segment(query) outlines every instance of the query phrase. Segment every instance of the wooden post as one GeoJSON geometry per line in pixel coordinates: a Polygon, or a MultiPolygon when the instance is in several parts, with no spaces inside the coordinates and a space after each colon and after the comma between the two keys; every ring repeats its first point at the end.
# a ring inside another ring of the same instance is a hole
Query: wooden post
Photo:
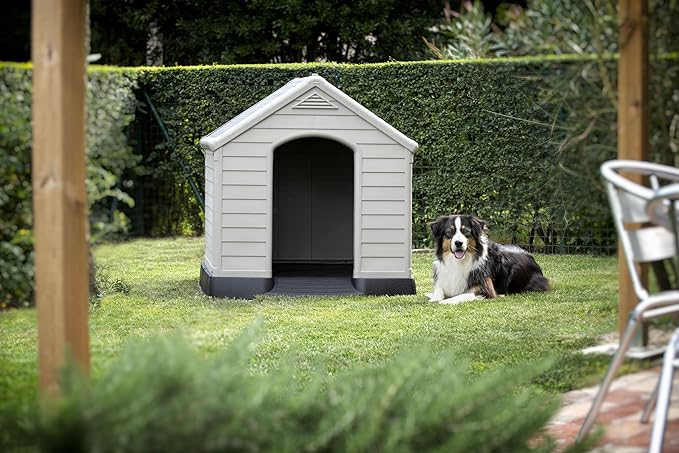
{"type": "Polygon", "coordinates": [[[48,394],[58,394],[58,371],[69,355],[88,373],[89,367],[88,302],[88,247],[87,200],[85,184],[85,171],[86,45],[85,40],[87,0],[32,0],[33,115],[33,149],[32,172],[35,245],[35,280],[38,323],[40,383],[42,390],[48,394]]]}
{"type": "MultiPolygon", "coordinates": [[[[618,159],[648,160],[648,111],[647,107],[648,97],[648,45],[647,0],[619,0],[619,41],[620,53],[618,67],[618,159]]],[[[621,335],[625,328],[629,314],[637,303],[623,255],[619,253],[619,330],[621,335]]]]}

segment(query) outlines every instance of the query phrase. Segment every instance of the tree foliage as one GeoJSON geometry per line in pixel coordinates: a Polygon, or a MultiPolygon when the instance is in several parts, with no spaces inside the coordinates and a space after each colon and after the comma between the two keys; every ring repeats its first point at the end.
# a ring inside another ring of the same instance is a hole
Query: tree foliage
{"type": "MultiPolygon", "coordinates": [[[[594,187],[598,186],[598,164],[604,158],[614,158],[616,147],[617,78],[614,53],[618,51],[619,30],[617,2],[613,0],[583,0],[545,1],[529,0],[526,9],[515,5],[506,5],[498,9],[493,22],[479,2],[466,1],[460,10],[452,19],[437,26],[435,36],[429,44],[432,55],[439,59],[470,57],[548,55],[572,54],[595,57],[579,71],[569,73],[559,72],[550,75],[553,88],[549,94],[553,111],[554,125],[563,131],[562,139],[555,151],[559,156],[559,165],[575,182],[587,178],[587,186],[594,187]]],[[[679,95],[679,69],[676,56],[679,49],[679,30],[672,22],[679,13],[679,0],[649,0],[648,30],[649,36],[649,88],[648,109],[650,118],[649,139],[650,145],[649,160],[674,165],[679,164],[679,113],[676,106],[679,95]]]]}
{"type": "Polygon", "coordinates": [[[92,51],[103,53],[102,63],[141,66],[146,63],[146,44],[151,24],[158,27],[163,47],[163,60],[166,65],[180,64],[309,62],[313,61],[366,62],[421,59],[426,56],[422,38],[428,27],[437,22],[442,5],[437,0],[356,0],[349,2],[338,0],[286,0],[276,1],[264,0],[215,2],[207,0],[167,0],[116,2],[93,0],[91,6],[92,51]]]}
{"type": "Polygon", "coordinates": [[[429,46],[433,56],[440,59],[455,58],[476,58],[498,56],[552,55],[571,54],[609,54],[617,51],[617,9],[615,0],[581,0],[541,1],[530,0],[525,8],[515,4],[505,3],[491,16],[481,2],[467,0],[462,3],[459,11],[453,11],[451,17],[432,28],[434,36],[429,46]]]}
{"type": "Polygon", "coordinates": [[[497,44],[494,52],[498,55],[547,55],[570,54],[603,54],[617,51],[618,28],[617,13],[617,0],[563,0],[556,2],[530,0],[528,8],[523,9],[516,6],[504,8],[498,20],[505,26],[503,30],[493,29],[494,39],[497,44]]]}

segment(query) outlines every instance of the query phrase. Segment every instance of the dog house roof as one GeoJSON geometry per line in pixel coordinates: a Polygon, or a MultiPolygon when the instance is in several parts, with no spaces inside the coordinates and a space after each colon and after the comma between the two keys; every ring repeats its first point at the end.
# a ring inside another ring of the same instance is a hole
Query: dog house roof
{"type": "MultiPolygon", "coordinates": [[[[201,138],[200,143],[203,148],[213,152],[239,135],[274,113],[301,95],[315,87],[326,93],[348,109],[413,153],[417,150],[419,144],[406,136],[363,106],[319,75],[314,74],[303,78],[295,78],[282,87],[227,122],[207,135],[201,138]]],[[[332,107],[328,100],[316,95],[311,95],[302,102],[308,104],[315,104],[318,108],[332,107]]]]}

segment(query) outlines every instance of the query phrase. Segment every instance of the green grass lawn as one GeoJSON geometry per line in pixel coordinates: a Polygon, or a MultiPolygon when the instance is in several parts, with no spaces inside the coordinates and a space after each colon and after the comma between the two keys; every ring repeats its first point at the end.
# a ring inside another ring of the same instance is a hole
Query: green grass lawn
{"type": "MultiPolygon", "coordinates": [[[[251,367],[254,372],[263,374],[294,354],[299,378],[303,381],[314,364],[322,360],[331,374],[349,367],[377,365],[410,346],[425,344],[434,350],[455,349],[471,361],[470,378],[486,371],[538,360],[548,356],[554,357],[556,364],[535,383],[548,391],[562,391],[598,380],[608,359],[582,356],[574,352],[596,342],[600,335],[615,329],[617,306],[617,268],[615,259],[580,256],[536,256],[554,289],[548,293],[519,295],[452,306],[430,303],[425,295],[431,288],[431,254],[417,253],[413,255],[413,271],[417,286],[417,295],[390,297],[260,297],[253,301],[213,299],[204,295],[197,284],[204,241],[198,237],[155,240],[146,239],[100,246],[95,249],[95,258],[108,289],[99,302],[91,307],[89,320],[92,372],[95,379],[128,340],[179,330],[202,351],[209,353],[220,350],[258,317],[263,318],[264,334],[256,348],[251,367]]],[[[35,398],[37,383],[37,347],[36,314],[34,308],[0,312],[0,411],[21,407],[35,398]]]]}

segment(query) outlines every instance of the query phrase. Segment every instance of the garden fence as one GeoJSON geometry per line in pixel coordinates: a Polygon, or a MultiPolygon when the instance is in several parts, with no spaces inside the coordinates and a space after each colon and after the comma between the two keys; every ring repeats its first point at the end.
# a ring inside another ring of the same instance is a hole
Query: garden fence
{"type": "MultiPolygon", "coordinates": [[[[128,132],[130,143],[143,158],[144,171],[135,177],[134,189],[135,206],[126,211],[131,220],[131,234],[135,236],[157,237],[184,234],[203,234],[202,208],[198,200],[203,199],[199,187],[202,176],[197,169],[186,164],[172,147],[162,118],[145,103],[138,112],[128,132]]],[[[517,245],[531,252],[551,254],[570,254],[611,255],[616,253],[616,234],[613,226],[567,228],[551,227],[517,218],[500,224],[491,224],[491,238],[499,242],[517,245]]],[[[413,238],[412,249],[427,249],[432,247],[428,221],[416,222],[412,224],[413,238]]],[[[445,173],[446,167],[414,164],[413,177],[421,176],[429,172],[445,173]]],[[[415,191],[413,195],[413,209],[427,204],[426,196],[415,191]]],[[[200,148],[196,146],[196,154],[201,153],[200,148]]],[[[147,101],[152,102],[148,97],[144,95],[147,101]]],[[[441,211],[442,215],[451,213],[441,211]]],[[[193,156],[194,160],[202,156],[193,156]]]]}

